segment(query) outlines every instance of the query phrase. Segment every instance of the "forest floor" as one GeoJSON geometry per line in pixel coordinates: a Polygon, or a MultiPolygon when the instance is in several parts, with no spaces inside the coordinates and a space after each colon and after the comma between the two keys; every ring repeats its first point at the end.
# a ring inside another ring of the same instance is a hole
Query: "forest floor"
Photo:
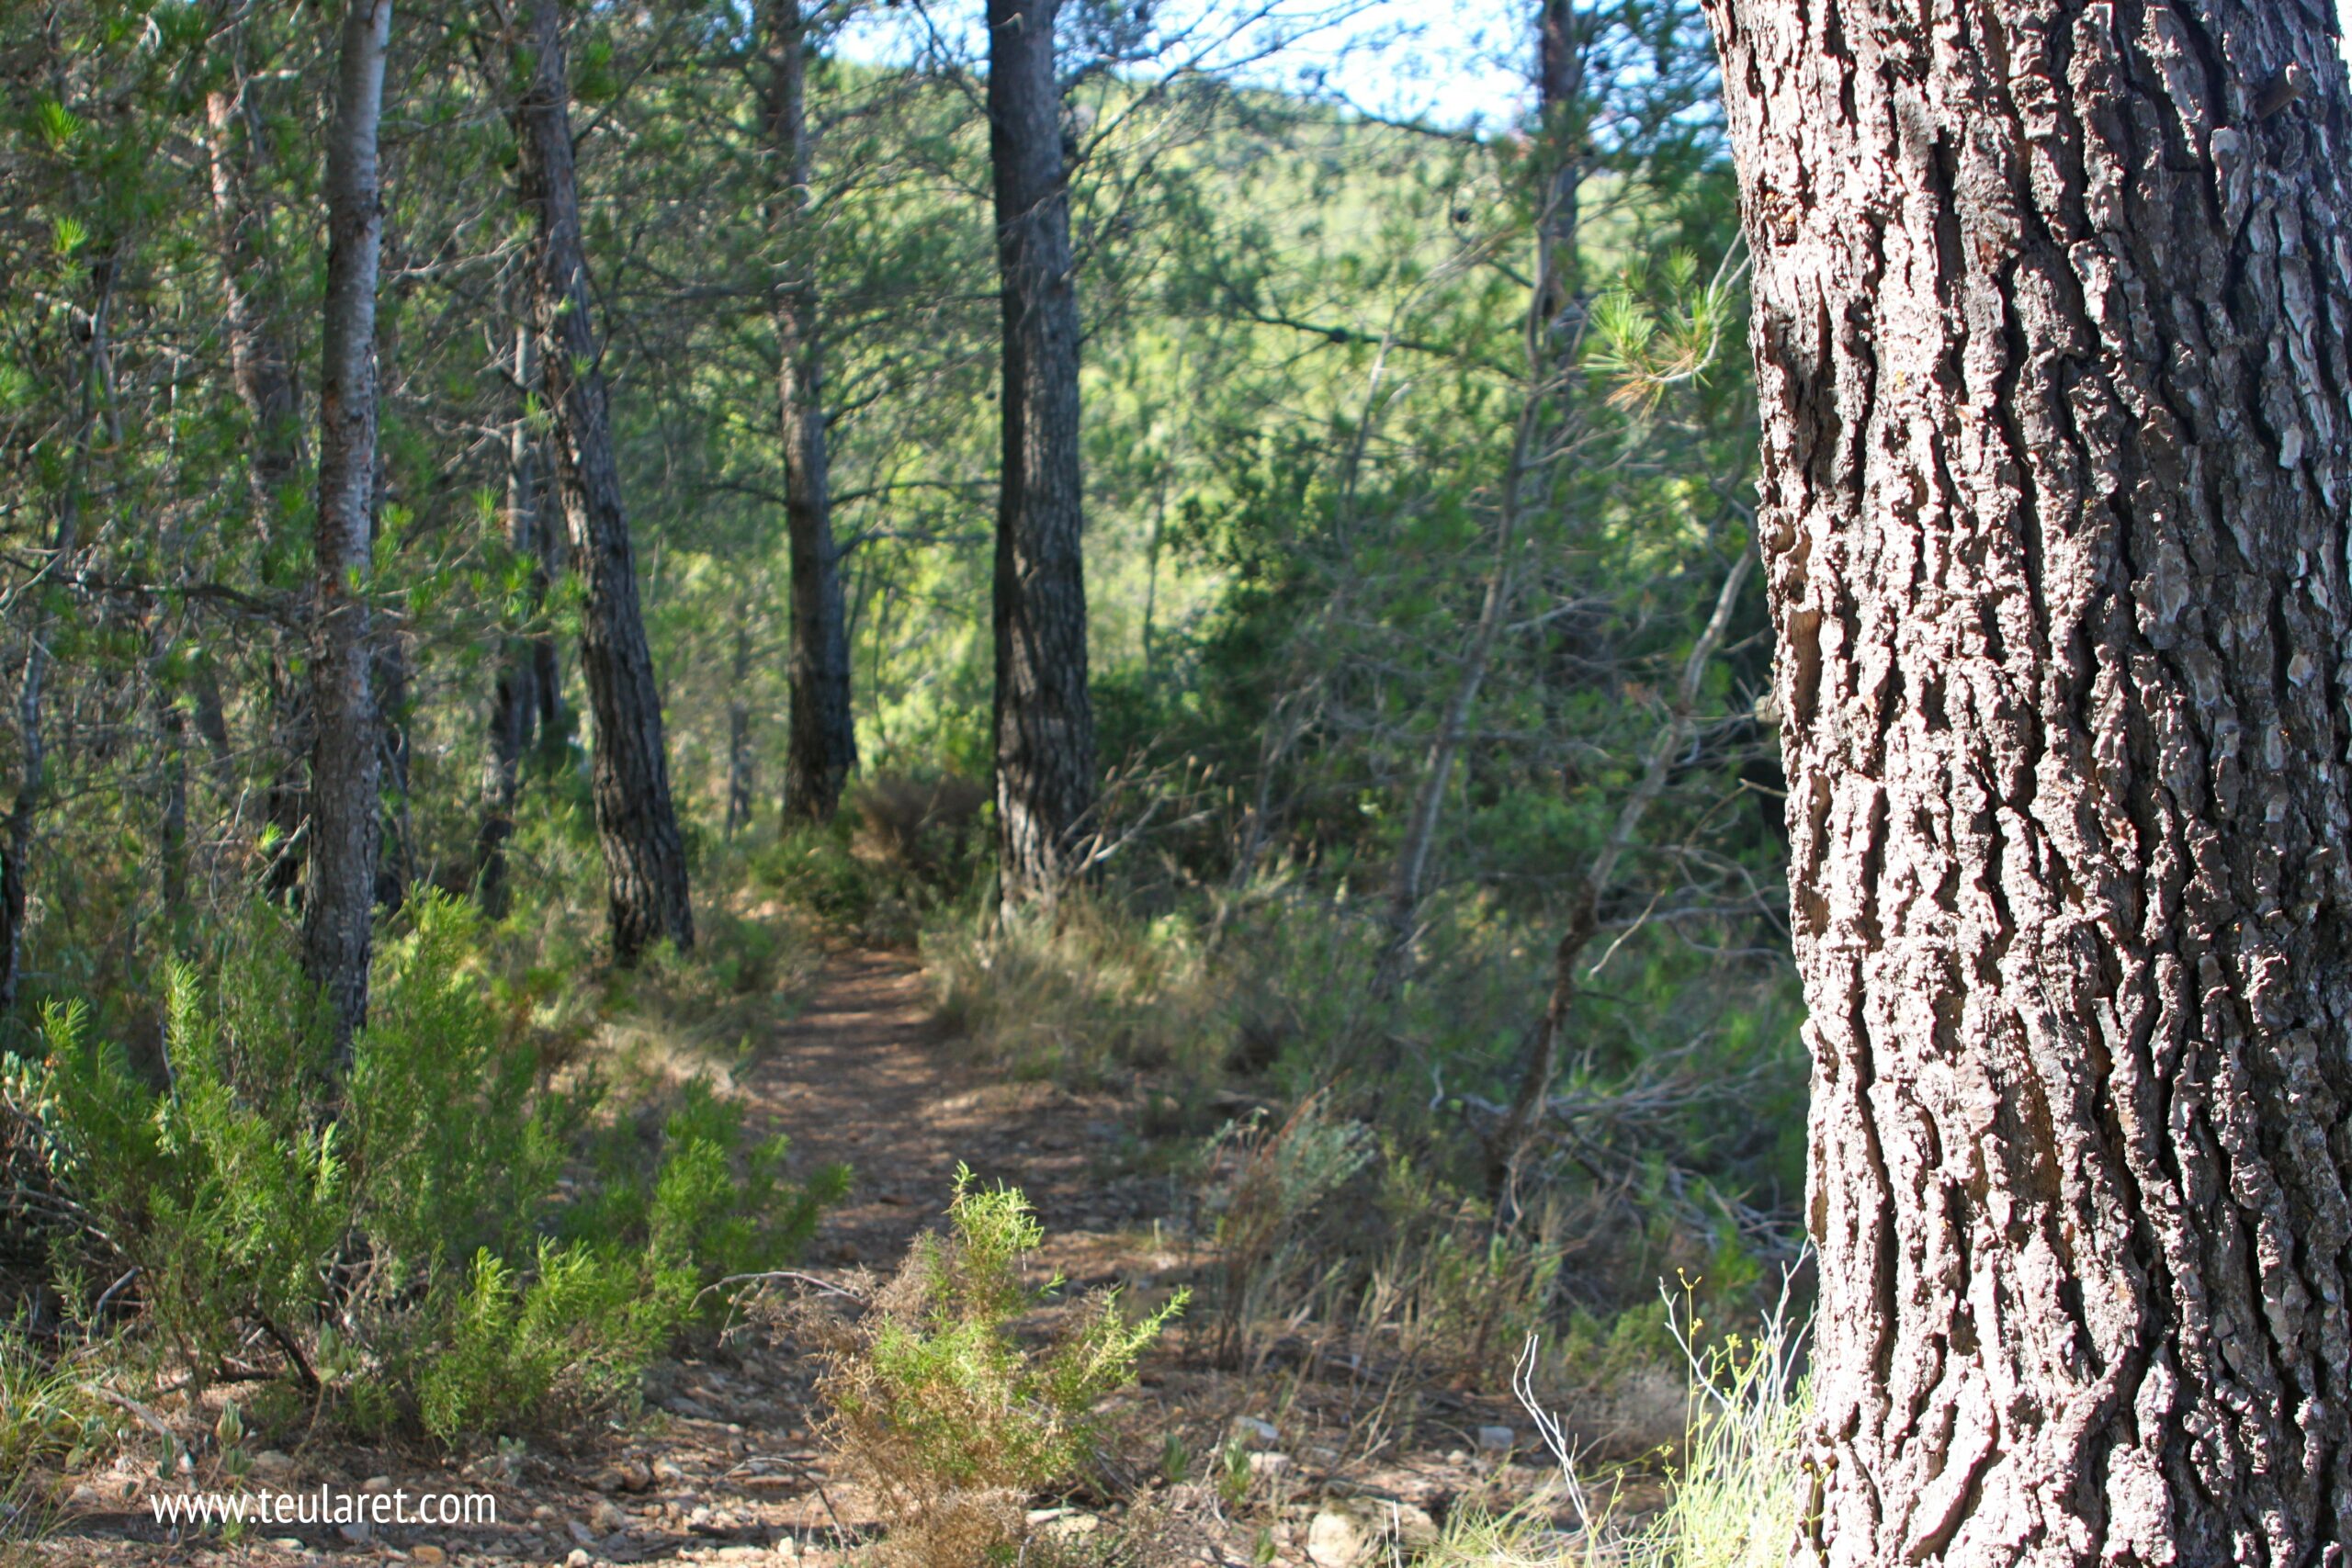
{"type": "MultiPolygon", "coordinates": [[[[813,1429],[812,1367],[780,1311],[754,1308],[709,1351],[653,1367],[642,1412],[555,1444],[450,1454],[428,1445],[361,1449],[322,1438],[254,1454],[252,1484],[289,1491],[485,1492],[496,1499],[495,1525],[374,1528],[252,1527],[233,1544],[213,1532],[177,1539],[153,1519],[151,1495],[202,1486],[202,1479],[158,1481],[153,1456],[60,1481],[65,1500],[29,1562],[109,1565],[404,1562],[424,1563],[845,1563],[876,1533],[875,1503],[841,1474],[813,1429]]],[[[828,956],[808,1006],[747,1051],[731,1074],[756,1127],[790,1135],[795,1167],[842,1159],[856,1173],[849,1200],[827,1214],[795,1291],[855,1285],[864,1270],[889,1271],[920,1231],[939,1224],[956,1166],[1023,1189],[1046,1228],[1043,1263],[1079,1289],[1114,1284],[1155,1301],[1210,1269],[1195,1196],[1137,1131],[1138,1100],[994,1077],[960,1058],[934,1021],[920,968],[909,955],[846,950],[828,956]]],[[[1392,1561],[1371,1543],[1383,1528],[1412,1545],[1464,1498],[1506,1505],[1541,1492],[1554,1472],[1508,1393],[1404,1379],[1305,1334],[1276,1337],[1238,1371],[1209,1358],[1210,1324],[1196,1320],[1170,1332],[1108,1415],[1128,1470],[1119,1500],[1079,1498],[1051,1515],[1053,1532],[1085,1536],[1126,1523],[1157,1544],[1145,1560],[1240,1564],[1345,1562],[1353,1539],[1367,1561],[1392,1561]]],[[[1679,1385],[1577,1424],[1624,1453],[1679,1433],[1679,1385]]]]}

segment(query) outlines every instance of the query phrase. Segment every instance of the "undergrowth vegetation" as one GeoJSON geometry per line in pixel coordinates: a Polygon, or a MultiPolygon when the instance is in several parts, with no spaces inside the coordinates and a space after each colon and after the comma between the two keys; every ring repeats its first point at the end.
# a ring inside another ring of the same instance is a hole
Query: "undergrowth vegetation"
{"type": "Polygon", "coordinates": [[[1651,965],[1620,990],[1589,999],[1575,1051],[1554,1082],[1534,1147],[1499,1191],[1489,1156],[1527,1043],[1544,953],[1523,916],[1466,899],[1446,911],[1436,959],[1386,1008],[1368,1000],[1381,931],[1343,904],[1274,886],[1213,902],[1107,886],[1069,895],[1050,911],[941,917],[925,928],[922,947],[937,1010],[960,1051],[997,1071],[1130,1092],[1148,1139],[1190,1145],[1190,1170],[1208,1184],[1206,1220],[1219,1278],[1212,1312],[1221,1355],[1247,1361],[1260,1325],[1300,1317],[1362,1335],[1419,1366],[1441,1362],[1494,1382],[1528,1329],[1552,1328],[1586,1370],[1669,1351],[1647,1300],[1657,1280],[1686,1274],[1721,1305],[1761,1305],[1756,1292],[1792,1247],[1787,1215],[1801,1183],[1803,1070],[1788,1043],[1794,998],[1773,974],[1694,995],[1672,953],[1639,950],[1623,961],[1651,965]]]}
{"type": "MultiPolygon", "coordinates": [[[[250,1379],[243,1359],[257,1343],[278,1356],[282,1376],[256,1403],[264,1419],[308,1405],[366,1433],[406,1427],[442,1439],[551,1427],[630,1399],[638,1371],[708,1310],[705,1289],[729,1275],[771,1269],[794,1257],[847,1179],[837,1167],[788,1179],[782,1140],[748,1140],[738,1107],[690,1078],[663,1116],[611,1105],[594,1070],[564,1070],[514,986],[493,983],[489,939],[469,903],[426,894],[410,902],[405,931],[379,949],[370,1018],[338,1072],[330,1031],[293,964],[279,917],[264,909],[211,965],[174,964],[153,1061],[95,1032],[84,1007],[51,1006],[33,1053],[8,1055],[0,1088],[12,1181],[43,1195],[45,1269],[26,1300],[28,1331],[67,1342],[139,1321],[139,1353],[198,1387],[223,1375],[250,1379]]],[[[685,972],[675,961],[650,980],[677,989],[685,972]]],[[[717,964],[701,971],[723,992],[736,984],[717,964]]]]}
{"type": "Polygon", "coordinates": [[[1080,1482],[1093,1463],[1096,1404],[1133,1378],[1138,1358],[1185,1304],[1182,1295],[1140,1316],[1128,1315],[1113,1292],[1075,1303],[1041,1346],[1023,1342],[1015,1325],[1055,1303],[1059,1280],[1033,1285],[1029,1277],[1044,1235],[1024,1196],[1015,1188],[982,1188],[967,1169],[958,1169],[944,1235],[923,1235],[895,1277],[876,1288],[854,1319],[816,1306],[803,1314],[824,1350],[819,1392],[831,1410],[825,1435],[882,1498],[891,1529],[879,1560],[897,1568],[981,1568],[990,1563],[1046,1561],[1051,1547],[1033,1553],[1027,1516],[1034,1496],[1080,1482]]]}
{"type": "Polygon", "coordinates": [[[1547,1411],[1528,1376],[1536,1361],[1536,1342],[1527,1342],[1515,1391],[1559,1470],[1555,1486],[1501,1508],[1471,1506],[1456,1510],[1420,1568],[1778,1568],[1795,1554],[1804,1520],[1806,1480],[1799,1451],[1811,1401],[1805,1372],[1805,1329],[1792,1317],[1786,1291],[1749,1333],[1732,1332],[1707,1338],[1686,1284],[1680,1300],[1668,1293],[1661,1321],[1680,1356],[1685,1380],[1685,1421],[1664,1506],[1645,1514],[1629,1514],[1618,1495],[1587,1474],[1559,1421],[1547,1411]]]}

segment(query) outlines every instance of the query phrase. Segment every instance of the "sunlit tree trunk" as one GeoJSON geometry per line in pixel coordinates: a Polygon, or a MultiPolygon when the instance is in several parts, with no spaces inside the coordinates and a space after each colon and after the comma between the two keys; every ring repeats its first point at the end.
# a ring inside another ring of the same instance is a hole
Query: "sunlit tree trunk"
{"type": "Polygon", "coordinates": [[[2325,1564],[2352,1544],[2352,829],[2347,815],[2352,389],[2352,117],[2329,7],[2228,0],[2099,6],[2030,0],[1958,12],[1870,0],[1712,0],[1754,273],[1754,347],[1763,425],[1762,522],[1788,777],[1793,931],[1814,1065],[1809,1213],[1821,1270],[1807,1542],[1834,1564],[2325,1564]]]}
{"type": "Polygon", "coordinates": [[[831,517],[822,357],[808,186],[811,154],[806,101],[806,40],[799,0],[772,0],[769,20],[770,81],[765,110],[772,167],[782,187],[773,198],[773,213],[789,260],[775,311],[780,355],[779,395],[790,575],[789,723],[783,810],[787,821],[830,818],[857,759],[851,705],[851,672],[846,615],[831,517]]]}
{"type": "Polygon", "coordinates": [[[354,0],[345,20],[325,173],[328,245],[311,660],[313,737],[308,888],[304,902],[304,970],[331,1000],[343,1061],[367,1012],[379,818],[379,739],[370,675],[370,627],[367,595],[372,565],[377,419],[375,321],[383,208],[377,145],[392,0],[354,0]]]}
{"type": "Polygon", "coordinates": [[[994,578],[995,761],[1001,884],[1008,903],[1047,896],[1074,871],[1075,840],[1096,799],[1095,738],[1088,683],[1087,617],[1082,560],[1079,381],[1080,330],[1053,32],[1057,0],[989,0],[989,77],[987,96],[1003,320],[1001,391],[1002,456],[994,578]]]}
{"type": "Polygon", "coordinates": [[[537,224],[534,258],[542,380],[555,428],[555,485],[584,587],[580,658],[594,720],[592,790],[607,873],[609,922],[615,959],[626,966],[662,939],[690,948],[694,939],[684,852],[669,784],[661,699],[642,621],[633,549],[615,459],[580,222],[559,6],[555,0],[531,0],[526,31],[516,38],[518,70],[528,83],[517,110],[520,186],[537,224]]]}

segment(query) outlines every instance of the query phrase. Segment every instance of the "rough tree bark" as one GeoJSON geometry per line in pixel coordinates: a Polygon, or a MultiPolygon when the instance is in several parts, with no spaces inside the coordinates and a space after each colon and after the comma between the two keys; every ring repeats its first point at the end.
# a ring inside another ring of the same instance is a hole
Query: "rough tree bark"
{"type": "Polygon", "coordinates": [[[774,312],[780,352],[779,397],[790,577],[788,679],[789,721],[783,810],[786,820],[824,820],[832,815],[856,761],[846,614],[831,519],[823,374],[808,194],[811,151],[807,122],[805,22],[799,0],[772,0],[768,18],[769,85],[764,112],[772,168],[780,187],[771,199],[770,217],[788,259],[774,312]]]}
{"type": "Polygon", "coordinates": [[[332,1004],[339,1063],[348,1065],[352,1037],[367,1015],[379,815],[379,739],[372,690],[368,580],[372,565],[377,409],[374,337],[383,210],[377,145],[392,0],[354,0],[345,18],[325,182],[329,241],[321,386],[321,428],[311,651],[312,749],[308,887],[303,907],[303,967],[332,1004]]]}
{"type": "Polygon", "coordinates": [[[1086,600],[1082,564],[1079,371],[1080,332],[1053,34],[1057,0],[989,0],[989,75],[987,97],[1002,308],[1001,391],[1002,454],[994,579],[995,762],[1001,889],[1009,904],[1048,897],[1075,870],[1074,840],[1095,802],[1095,738],[1088,683],[1086,600]]]}
{"type": "MultiPolygon", "coordinates": [[[[219,238],[232,383],[251,423],[250,510],[264,586],[285,589],[277,572],[293,489],[305,459],[299,381],[294,360],[264,300],[269,284],[261,239],[269,215],[256,190],[256,164],[265,133],[253,75],[243,69],[243,52],[249,44],[249,23],[235,28],[228,51],[239,69],[232,87],[207,96],[209,186],[219,238]]],[[[307,696],[289,671],[286,650],[273,635],[268,671],[268,708],[275,770],[263,795],[263,817],[273,841],[260,877],[266,896],[281,900],[290,897],[302,871],[302,828],[309,806],[301,771],[311,742],[307,696]]]]}
{"type": "Polygon", "coordinates": [[[555,485],[584,587],[580,659],[593,715],[592,790],[607,874],[609,924],[616,962],[631,965],[650,944],[666,939],[685,949],[695,942],[685,859],[668,779],[661,697],[642,623],[632,546],[614,454],[580,221],[558,0],[533,0],[516,45],[518,74],[526,84],[516,110],[519,186],[537,223],[533,262],[542,384],[554,423],[555,485]]]}
{"type": "Polygon", "coordinates": [[[1761,518],[1791,797],[1792,921],[1814,1063],[1810,1223],[1821,1254],[1809,1543],[1833,1563],[2333,1564],[2352,1536],[2352,867],[2346,863],[2352,623],[2344,514],[2351,497],[2352,115],[2328,6],[2234,0],[2027,1],[1956,11],[1866,0],[1711,0],[1754,268],[1754,348],[1764,430],[1761,518]]]}

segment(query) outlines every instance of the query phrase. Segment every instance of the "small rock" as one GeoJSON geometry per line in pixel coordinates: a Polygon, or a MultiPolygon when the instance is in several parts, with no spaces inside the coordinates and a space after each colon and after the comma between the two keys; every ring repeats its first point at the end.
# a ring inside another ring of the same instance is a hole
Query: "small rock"
{"type": "Polygon", "coordinates": [[[1483,1452],[1500,1452],[1510,1450],[1515,1444],[1515,1434],[1511,1427],[1498,1426],[1479,1426],[1476,1434],[1478,1449],[1483,1452]]]}
{"type": "Polygon", "coordinates": [[[1368,1559],[1375,1544],[1374,1535],[1352,1511],[1326,1510],[1315,1515],[1307,1532],[1306,1550],[1309,1561],[1319,1568],[1355,1568],[1368,1559]]]}
{"type": "Polygon", "coordinates": [[[75,1508],[96,1508],[101,1506],[103,1500],[95,1487],[85,1483],[74,1485],[67,1498],[68,1506],[75,1508]]]}
{"type": "Polygon", "coordinates": [[[650,1489],[654,1483],[655,1472],[641,1460],[633,1457],[622,1460],[616,1468],[620,1483],[620,1490],[631,1492],[640,1492],[650,1489]]]}
{"type": "Polygon", "coordinates": [[[566,1523],[567,1532],[578,1545],[584,1547],[594,1544],[598,1537],[589,1527],[577,1520],[571,1520],[566,1523]]]}
{"type": "MultiPolygon", "coordinates": [[[[628,1526],[628,1515],[609,1499],[599,1499],[591,1511],[590,1523],[594,1530],[607,1536],[619,1532],[628,1526]]],[[[591,1540],[582,1544],[594,1544],[591,1540]]]]}
{"type": "Polygon", "coordinates": [[[275,1450],[265,1450],[253,1455],[251,1464],[253,1473],[266,1479],[278,1479],[290,1475],[296,1468],[294,1460],[283,1451],[275,1450]]]}
{"type": "Polygon", "coordinates": [[[1279,1440],[1280,1435],[1275,1426],[1261,1419],[1247,1416],[1236,1416],[1230,1427],[1232,1437],[1248,1448],[1261,1450],[1272,1448],[1279,1440]]]}
{"type": "Polygon", "coordinates": [[[566,1568],[589,1568],[594,1562],[594,1556],[583,1548],[576,1547],[566,1557],[566,1568]]]}
{"type": "Polygon", "coordinates": [[[1395,1501],[1381,1504],[1389,1532],[1393,1534],[1400,1545],[1409,1551],[1426,1551],[1435,1548],[1440,1539],[1439,1526],[1427,1509],[1408,1502],[1395,1501]]]}
{"type": "Polygon", "coordinates": [[[372,1538],[373,1531],[372,1525],[364,1519],[337,1524],[336,1528],[339,1535],[346,1541],[355,1545],[364,1544],[372,1538]]]}
{"type": "Polygon", "coordinates": [[[1343,1457],[1338,1450],[1326,1447],[1315,1446],[1303,1449],[1301,1457],[1308,1463],[1323,1470],[1336,1470],[1343,1461],[1343,1457]]]}
{"type": "Polygon", "coordinates": [[[424,1565],[427,1568],[435,1568],[447,1562],[447,1554],[442,1547],[425,1542],[410,1548],[409,1560],[412,1563],[424,1565]]]}
{"type": "Polygon", "coordinates": [[[654,1461],[650,1469],[651,1477],[656,1481],[667,1483],[676,1483],[684,1481],[684,1472],[675,1462],[663,1457],[654,1461]]]}
{"type": "Polygon", "coordinates": [[[1294,1462],[1287,1453],[1260,1451],[1248,1455],[1248,1469],[1252,1475],[1279,1475],[1289,1470],[1294,1462]]]}

